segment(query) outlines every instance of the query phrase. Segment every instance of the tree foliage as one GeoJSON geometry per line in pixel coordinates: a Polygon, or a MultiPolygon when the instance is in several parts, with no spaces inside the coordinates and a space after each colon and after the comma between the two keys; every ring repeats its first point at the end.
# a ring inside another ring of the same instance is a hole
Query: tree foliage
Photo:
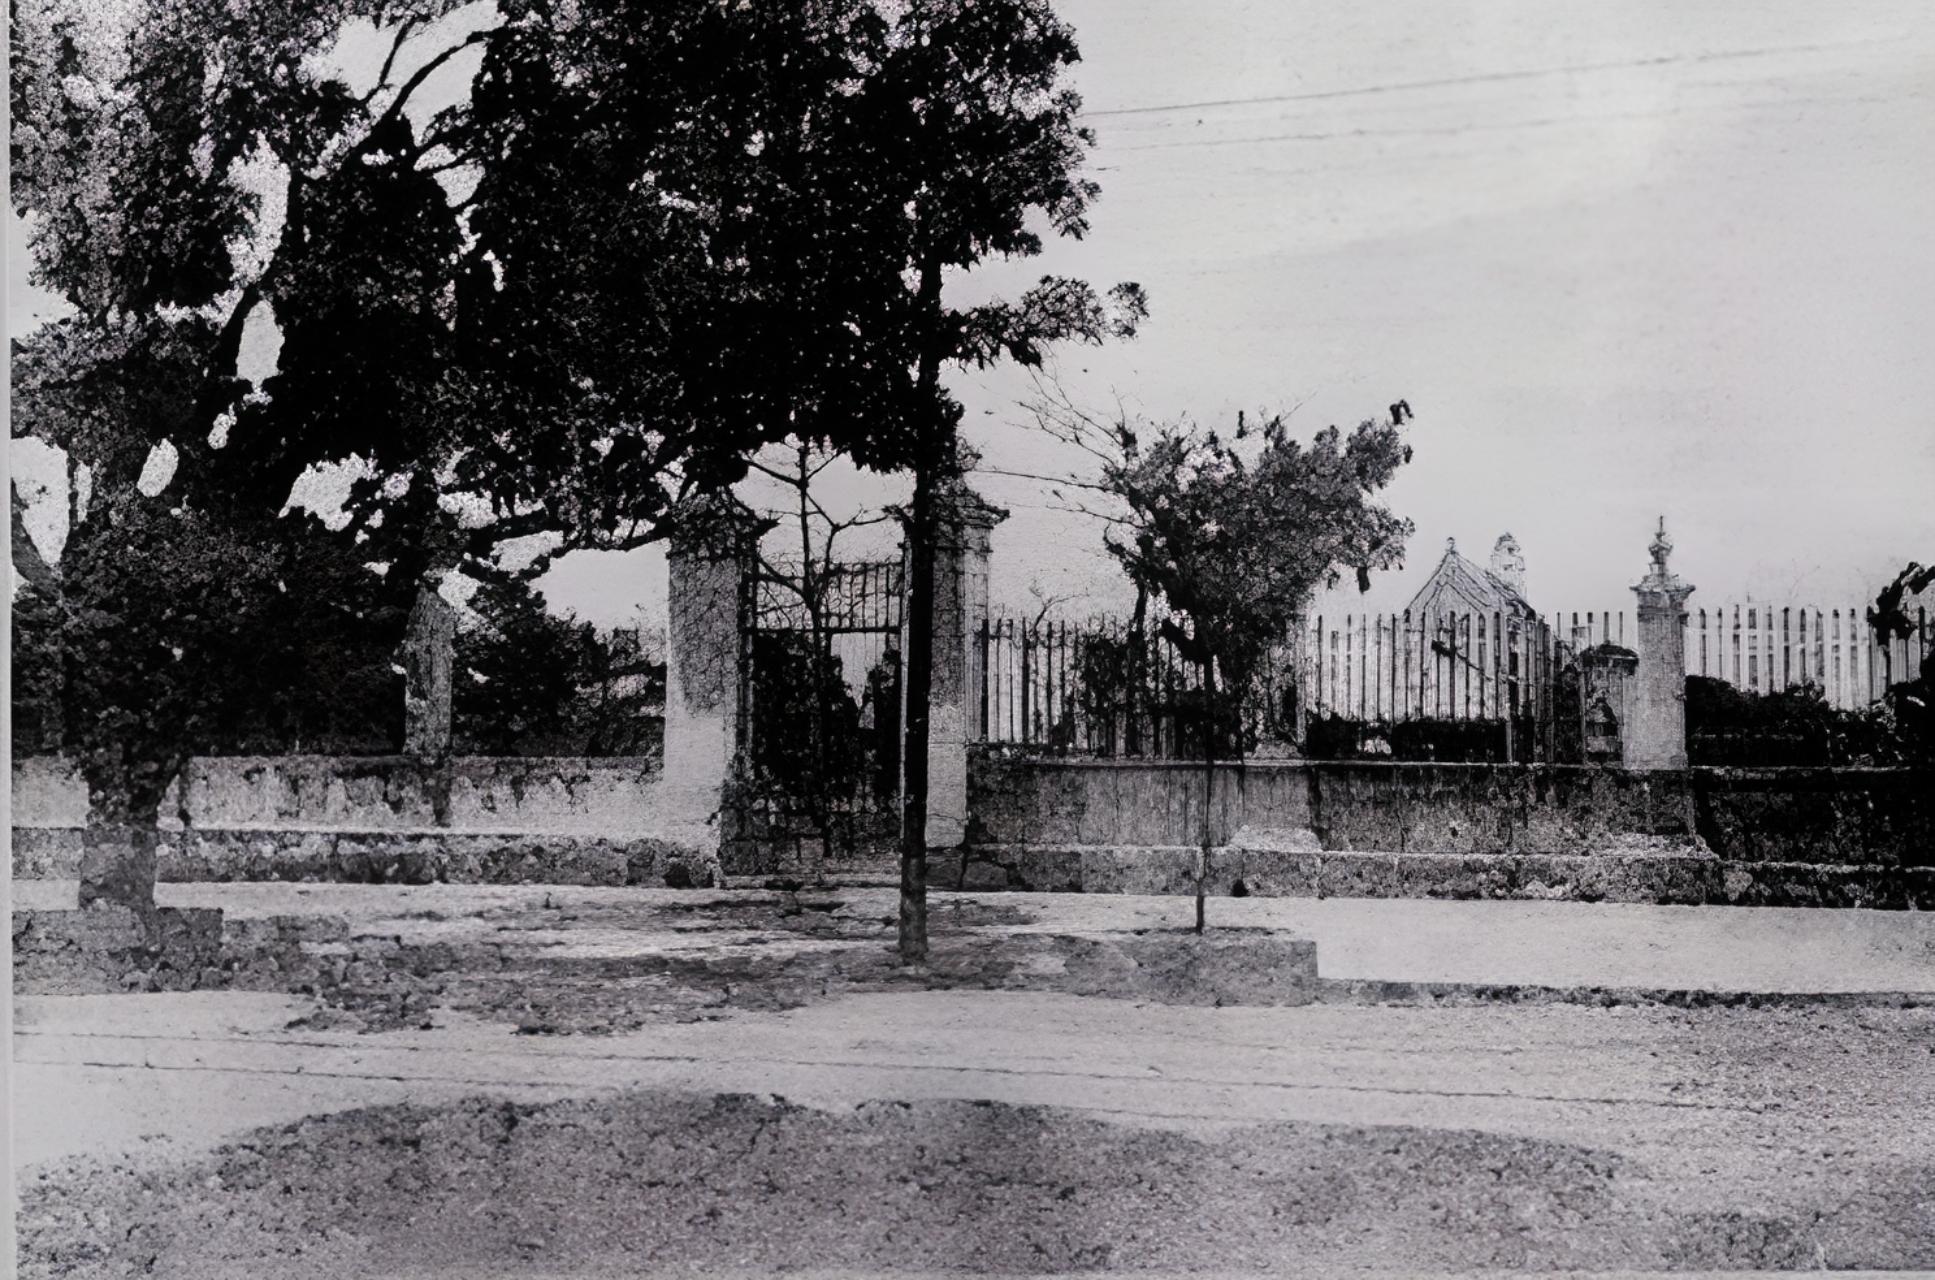
{"type": "Polygon", "coordinates": [[[105,487],[137,476],[150,446],[164,439],[213,502],[280,511],[295,480],[316,463],[353,462],[367,472],[350,490],[351,534],[402,579],[453,565],[492,577],[504,541],[541,534],[543,553],[519,566],[528,577],[566,549],[625,547],[655,536],[677,490],[731,483],[754,445],[787,435],[829,442],[872,467],[911,466],[919,425],[941,416],[937,361],[1038,360],[1043,343],[1133,323],[1140,293],[1127,286],[1113,318],[1085,285],[1050,280],[1018,302],[951,312],[939,306],[941,271],[1040,249],[1036,210],[1060,233],[1080,235],[1093,186],[1074,174],[1088,137],[1056,75],[1076,57],[1071,34],[1042,2],[739,6],[696,0],[585,6],[511,2],[489,26],[453,21],[451,2],[157,0],[116,24],[64,3],[28,0],[12,16],[15,203],[35,219],[35,278],[72,302],[77,314],[27,343],[77,414],[27,401],[22,428],[78,454],[105,487]],[[329,60],[349,22],[368,21],[396,40],[376,85],[356,93],[329,60]],[[267,306],[283,339],[277,372],[258,388],[235,376],[243,329],[267,306]],[[425,85],[468,58],[478,67],[468,96],[433,114],[425,85]],[[166,414],[131,402],[167,398],[166,414]]]}
{"type": "Polygon", "coordinates": [[[1104,466],[1099,487],[1119,500],[1127,514],[1105,534],[1105,545],[1143,596],[1169,610],[1158,626],[1179,653],[1205,673],[1203,714],[1224,724],[1208,739],[1236,749],[1241,739],[1232,717],[1250,690],[1272,646],[1280,644],[1317,589],[1339,584],[1347,572],[1366,590],[1371,571],[1399,565],[1412,525],[1383,506],[1377,497],[1412,454],[1397,424],[1365,421],[1347,435],[1328,426],[1305,445],[1291,436],[1282,417],[1270,417],[1256,428],[1241,414],[1232,439],[1184,425],[1166,425],[1147,432],[1124,420],[1111,427],[1114,456],[1104,466]]]}
{"type": "MultiPolygon", "coordinates": [[[[873,468],[914,468],[916,566],[930,543],[933,483],[951,465],[958,408],[939,381],[947,364],[1040,360],[1047,343],[1130,331],[1144,306],[1134,285],[1102,298],[1079,281],[1046,280],[1017,300],[951,308],[943,277],[987,259],[1038,253],[1042,234],[1082,235],[1095,187],[1079,171],[1090,139],[1060,78],[1077,57],[1072,34],[1043,0],[820,0],[798,6],[631,0],[593,6],[505,0],[493,12],[444,0],[164,0],[97,13],[70,0],[23,0],[11,10],[14,200],[34,226],[34,277],[75,308],[17,350],[16,429],[55,443],[85,468],[96,492],[71,545],[109,545],[137,528],[170,575],[136,583],[106,555],[64,575],[74,601],[92,601],[87,643],[149,658],[158,580],[194,598],[232,593],[223,643],[245,653],[242,626],[290,626],[270,548],[293,485],[320,464],[353,468],[342,535],[404,594],[454,568],[486,580],[540,573],[551,556],[581,548],[622,549],[662,535],[677,498],[737,481],[754,446],[788,436],[826,444],[873,468]],[[360,22],[393,42],[373,85],[351,85],[334,60],[341,35],[360,22]],[[254,386],[237,372],[245,333],[271,316],[283,340],[274,374],[254,386]],[[165,443],[176,469],[164,496],[137,485],[152,450],[165,443]],[[474,64],[468,89],[439,110],[434,99],[474,64]]],[[[110,716],[182,699],[183,712],[124,747],[179,758],[195,686],[172,661],[129,670],[81,695],[110,716]]],[[[921,572],[908,670],[910,767],[924,767],[925,671],[921,572]]]]}
{"type": "Polygon", "coordinates": [[[600,634],[592,624],[550,614],[542,597],[521,581],[481,585],[468,602],[472,616],[457,634],[453,699],[455,736],[461,752],[492,755],[620,756],[650,754],[661,742],[666,667],[641,651],[635,633],[600,634]]]}
{"type": "Polygon", "coordinates": [[[262,613],[278,595],[274,552],[238,539],[227,525],[192,510],[166,510],[136,495],[98,499],[120,509],[88,522],[73,534],[64,556],[62,656],[70,687],[81,692],[66,718],[66,744],[89,784],[91,806],[110,822],[140,822],[153,815],[184,761],[214,735],[222,703],[206,691],[223,688],[251,659],[250,644],[262,613]]]}

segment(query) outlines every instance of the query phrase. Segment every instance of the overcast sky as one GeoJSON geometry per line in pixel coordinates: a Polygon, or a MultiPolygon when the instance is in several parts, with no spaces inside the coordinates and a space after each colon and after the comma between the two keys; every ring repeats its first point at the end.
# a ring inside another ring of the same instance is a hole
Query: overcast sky
{"type": "MultiPolygon", "coordinates": [[[[1336,608],[1401,606],[1452,536],[1477,560],[1507,528],[1525,548],[1531,597],[1542,609],[1628,608],[1654,519],[1665,515],[1696,605],[1740,598],[1850,605],[1907,559],[1935,557],[1935,147],[1935,11],[1923,3],[1689,3],[1411,2],[1356,6],[1259,0],[1065,0],[1086,57],[1077,77],[1101,143],[1092,160],[1104,190],[1088,240],[962,285],[961,296],[1019,288],[1044,271],[1143,283],[1154,314],[1133,344],[1064,353],[1059,374],[1071,392],[1094,407],[1218,423],[1241,409],[1290,409],[1305,431],[1381,413],[1399,397],[1414,406],[1416,459],[1388,496],[1418,526],[1407,568],[1336,608]]],[[[1091,522],[1058,511],[1041,486],[989,477],[979,487],[1015,513],[995,536],[996,605],[1025,605],[1034,585],[1084,612],[1119,606],[1123,594],[1091,522]]],[[[605,623],[662,615],[663,567],[644,553],[568,561],[546,582],[552,603],[605,623]]],[[[990,464],[1055,473],[1078,464],[1026,427],[1024,375],[1001,369],[953,380],[990,464]]],[[[39,310],[14,253],[9,310],[16,328],[39,310]]]]}

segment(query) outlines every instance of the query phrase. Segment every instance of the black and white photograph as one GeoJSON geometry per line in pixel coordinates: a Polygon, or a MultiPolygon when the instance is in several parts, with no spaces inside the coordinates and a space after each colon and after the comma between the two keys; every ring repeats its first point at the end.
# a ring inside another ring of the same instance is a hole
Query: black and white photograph
{"type": "Polygon", "coordinates": [[[7,741],[6,1268],[21,1277],[343,1280],[655,1278],[1935,1275],[1935,5],[1903,0],[9,0],[7,741]]]}

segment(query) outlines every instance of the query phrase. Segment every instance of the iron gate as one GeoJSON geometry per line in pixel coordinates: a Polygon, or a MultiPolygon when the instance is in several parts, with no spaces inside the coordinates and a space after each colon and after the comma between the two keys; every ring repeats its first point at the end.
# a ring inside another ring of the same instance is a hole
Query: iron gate
{"type": "Polygon", "coordinates": [[[771,850],[777,862],[862,859],[892,849],[898,834],[902,673],[900,638],[904,605],[904,570],[900,560],[816,565],[811,573],[753,565],[747,570],[743,603],[739,754],[753,842],[771,850]]]}

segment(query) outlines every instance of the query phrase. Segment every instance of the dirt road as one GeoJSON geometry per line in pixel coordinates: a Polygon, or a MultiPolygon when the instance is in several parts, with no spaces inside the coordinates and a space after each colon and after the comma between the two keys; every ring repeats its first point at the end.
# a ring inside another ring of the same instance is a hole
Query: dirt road
{"type": "Polygon", "coordinates": [[[182,1274],[222,1274],[191,1259],[229,1258],[242,1275],[308,1223],[338,1242],[306,1259],[279,1258],[282,1275],[338,1273],[373,1260],[478,1263],[526,1257],[554,1266],[715,1264],[973,1267],[1267,1267],[1287,1257],[1353,1266],[1662,1266],[1935,1265],[1935,1129],[1924,1123],[1935,1073],[1935,1014],[1928,1010],[1390,1009],[1196,1010],[1009,992],[857,996],[806,1008],[594,1038],[517,1036],[487,1023],[372,1035],[281,1030],[290,1008],[236,995],[100,997],[145,1005],[112,1036],[80,1030],[109,1011],[27,1009],[20,1045],[21,1155],[43,1157],[24,1179],[23,1256],[111,1275],[144,1248],[182,1274]],[[50,1159],[82,1141],[98,1158],[50,1159]]]}
{"type": "MultiPolygon", "coordinates": [[[[313,998],[265,992],[26,997],[17,1002],[15,1159],[22,1165],[22,1272],[27,1275],[635,1275],[663,1271],[1291,1271],[1935,1267],[1935,1008],[1588,1006],[1196,1008],[1014,990],[852,990],[826,984],[875,904],[776,918],[703,909],[681,924],[598,898],[389,904],[384,926],[452,964],[497,954],[491,973],[442,988],[413,1022],[370,1032],[313,998]],[[792,981],[788,1007],[694,1000],[686,986],[614,983],[626,956],[655,945],[777,958],[709,973],[822,975],[792,981]],[[575,956],[543,971],[545,1008],[598,1010],[601,1034],[559,1034],[513,1006],[526,973],[500,954],[470,946],[480,932],[575,956]]],[[[1735,949],[1670,944],[1755,918],[1630,917],[1626,975],[1700,977],[1731,953],[1778,973],[1773,939],[1735,949]]],[[[1812,921],[1796,934],[1800,953],[1867,955],[1867,973],[1914,980],[1926,933],[1918,920],[1869,929],[1812,921]]],[[[1499,919],[1468,917],[1464,951],[1434,963],[1524,978],[1544,966],[1571,978],[1566,946],[1532,914],[1518,938],[1485,940],[1499,919]]],[[[1415,938],[1365,945],[1357,977],[1402,978],[1432,962],[1415,938]]],[[[1419,934],[1446,948],[1460,939],[1446,911],[1419,934]]],[[[979,915],[983,928],[1048,928],[1039,920],[979,915]]],[[[1575,916],[1580,937],[1608,927],[1603,917],[1575,916]]],[[[1067,928],[1069,911],[1048,903],[1049,926],[1067,928]]]]}

